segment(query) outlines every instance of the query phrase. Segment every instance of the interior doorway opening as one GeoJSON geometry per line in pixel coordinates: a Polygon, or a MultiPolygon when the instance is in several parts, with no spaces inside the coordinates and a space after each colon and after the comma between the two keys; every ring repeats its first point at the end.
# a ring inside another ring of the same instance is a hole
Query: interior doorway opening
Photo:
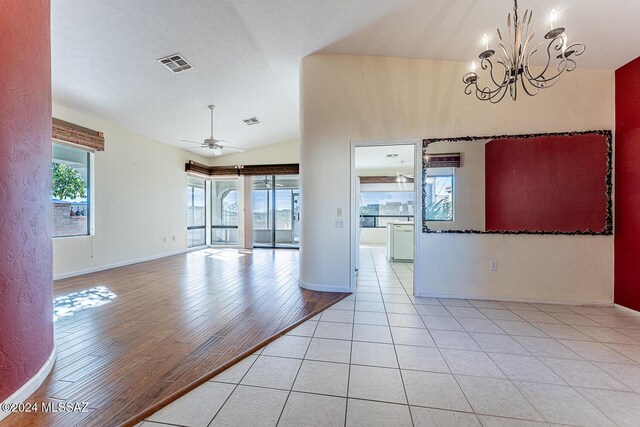
{"type": "Polygon", "coordinates": [[[416,160],[417,143],[398,143],[352,144],[352,263],[352,292],[358,286],[369,286],[377,282],[380,287],[389,286],[402,287],[408,295],[414,295],[414,264],[417,237],[416,220],[420,222],[420,205],[417,195],[419,191],[420,179],[417,175],[416,160]]]}

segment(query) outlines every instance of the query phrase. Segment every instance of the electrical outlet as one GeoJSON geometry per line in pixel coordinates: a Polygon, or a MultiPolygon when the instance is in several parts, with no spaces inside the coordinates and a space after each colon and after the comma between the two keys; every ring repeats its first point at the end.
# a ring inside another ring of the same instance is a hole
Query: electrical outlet
{"type": "Polygon", "coordinates": [[[163,238],[163,243],[166,243],[166,237],[163,238]]]}
{"type": "Polygon", "coordinates": [[[498,268],[497,263],[497,261],[492,261],[491,260],[490,269],[492,272],[496,272],[498,268]]]}
{"type": "Polygon", "coordinates": [[[344,228],[344,220],[342,219],[336,219],[335,224],[336,228],[344,228]]]}

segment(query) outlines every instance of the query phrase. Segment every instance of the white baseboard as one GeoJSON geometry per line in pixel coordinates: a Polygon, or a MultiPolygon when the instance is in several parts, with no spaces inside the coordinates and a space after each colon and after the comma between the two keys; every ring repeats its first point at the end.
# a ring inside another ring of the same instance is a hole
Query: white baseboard
{"type": "Polygon", "coordinates": [[[305,289],[322,292],[334,292],[347,293],[351,293],[350,286],[330,286],[315,284],[308,283],[301,280],[299,280],[299,286],[305,289]]]}
{"type": "Polygon", "coordinates": [[[487,300],[511,302],[522,302],[531,303],[552,304],[575,305],[585,305],[607,307],[613,307],[613,302],[597,301],[558,300],[529,298],[496,296],[478,295],[467,295],[423,292],[418,294],[417,297],[440,298],[467,299],[478,300],[487,300]]]}
{"type": "MultiPolygon", "coordinates": [[[[0,406],[1,407],[6,403],[21,403],[28,399],[30,395],[36,391],[44,381],[51,371],[55,363],[56,357],[56,348],[55,344],[50,355],[38,372],[21,387],[5,400],[0,406]]],[[[0,410],[0,421],[12,413],[0,410]]]]}
{"type": "Polygon", "coordinates": [[[624,312],[634,316],[640,316],[640,312],[630,308],[617,304],[614,303],[614,307],[624,312]]]}
{"type": "Polygon", "coordinates": [[[53,280],[64,279],[86,274],[97,272],[114,268],[126,266],[139,263],[163,258],[200,250],[209,248],[209,246],[199,246],[201,247],[189,248],[156,255],[129,260],[113,263],[65,273],[58,274],[53,276],[53,280]]]}

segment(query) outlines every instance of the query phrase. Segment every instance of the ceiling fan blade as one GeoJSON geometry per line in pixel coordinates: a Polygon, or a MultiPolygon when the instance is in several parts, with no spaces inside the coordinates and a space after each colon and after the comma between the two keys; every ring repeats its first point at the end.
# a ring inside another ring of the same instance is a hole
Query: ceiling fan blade
{"type": "Polygon", "coordinates": [[[211,151],[214,156],[219,156],[223,154],[221,150],[213,149],[211,151]]]}
{"type": "Polygon", "coordinates": [[[202,143],[203,142],[199,142],[188,140],[183,140],[185,139],[179,141],[183,142],[190,143],[201,145],[202,143]]]}

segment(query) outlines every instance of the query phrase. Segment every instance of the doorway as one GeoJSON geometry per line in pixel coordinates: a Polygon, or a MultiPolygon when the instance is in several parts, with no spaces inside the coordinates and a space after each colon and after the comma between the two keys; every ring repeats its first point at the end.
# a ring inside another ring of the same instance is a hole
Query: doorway
{"type": "Polygon", "coordinates": [[[252,211],[253,233],[253,246],[257,248],[299,248],[300,195],[299,186],[299,175],[268,175],[266,176],[254,176],[252,184],[252,211]]]}
{"type": "Polygon", "coordinates": [[[421,181],[419,173],[420,145],[419,141],[392,143],[352,143],[352,166],[351,170],[352,184],[351,210],[352,214],[351,253],[351,262],[352,272],[351,291],[355,291],[357,284],[363,281],[370,283],[373,278],[383,275],[385,281],[390,280],[400,282],[409,296],[415,293],[416,274],[415,261],[417,255],[421,208],[420,191],[421,181]]]}

